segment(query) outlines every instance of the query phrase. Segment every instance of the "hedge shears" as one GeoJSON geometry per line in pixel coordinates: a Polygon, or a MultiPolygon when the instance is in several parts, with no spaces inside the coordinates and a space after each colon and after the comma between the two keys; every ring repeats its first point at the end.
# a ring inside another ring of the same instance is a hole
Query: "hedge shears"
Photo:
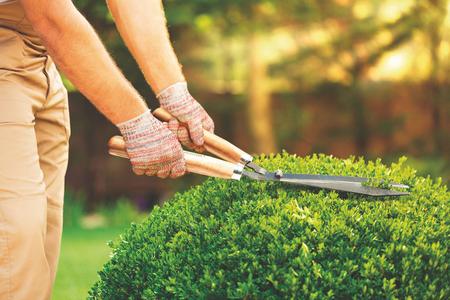
{"type": "MultiPolygon", "coordinates": [[[[345,176],[303,174],[284,174],[280,169],[274,172],[270,172],[254,163],[252,156],[226,140],[216,135],[205,130],[204,133],[204,148],[210,153],[220,158],[217,158],[188,151],[184,151],[186,163],[186,168],[188,172],[213,177],[228,179],[239,180],[244,176],[253,180],[282,182],[306,187],[310,187],[373,196],[397,196],[408,195],[408,192],[391,190],[382,188],[371,187],[364,184],[369,179],[361,177],[345,176]]],[[[109,154],[124,158],[128,158],[124,142],[121,136],[114,136],[109,141],[109,154]]],[[[153,113],[155,117],[162,121],[167,122],[174,117],[162,108],[158,108],[153,113]]],[[[389,183],[389,187],[404,189],[408,189],[409,186],[396,183],[389,183]]]]}

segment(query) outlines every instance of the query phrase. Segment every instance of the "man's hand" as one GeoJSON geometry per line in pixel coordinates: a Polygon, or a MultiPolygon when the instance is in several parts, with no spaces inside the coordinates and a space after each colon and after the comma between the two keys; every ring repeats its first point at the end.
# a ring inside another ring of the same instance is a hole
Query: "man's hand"
{"type": "Polygon", "coordinates": [[[169,121],[169,128],[172,132],[176,133],[180,142],[187,147],[200,152],[203,150],[204,139],[203,134],[204,129],[210,132],[214,132],[214,123],[202,106],[192,97],[188,90],[186,82],[178,82],[165,89],[157,95],[157,97],[162,107],[167,110],[170,114],[176,118],[169,121]],[[183,123],[188,127],[179,126],[179,122],[183,123]]]}
{"type": "Polygon", "coordinates": [[[144,74],[147,81],[158,96],[162,106],[181,122],[186,123],[188,130],[179,124],[175,119],[169,122],[169,128],[175,133],[182,144],[199,152],[203,151],[203,129],[214,131],[214,123],[199,103],[189,94],[181,68],[170,41],[163,8],[161,0],[106,0],[120,33],[144,74]]]}
{"type": "Polygon", "coordinates": [[[140,175],[145,174],[149,176],[156,175],[161,178],[166,178],[169,176],[172,178],[181,177],[185,172],[186,168],[182,148],[176,137],[167,127],[167,123],[162,123],[152,116],[149,110],[141,115],[128,121],[118,124],[117,125],[123,136],[128,154],[135,174],[140,175]]]}

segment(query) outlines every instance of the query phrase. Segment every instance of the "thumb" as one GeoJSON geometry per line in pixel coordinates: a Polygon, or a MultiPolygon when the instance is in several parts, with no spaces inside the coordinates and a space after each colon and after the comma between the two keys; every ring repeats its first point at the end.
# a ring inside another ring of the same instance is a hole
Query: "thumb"
{"type": "Polygon", "coordinates": [[[192,121],[188,123],[189,131],[190,136],[195,145],[200,146],[202,146],[204,143],[203,130],[202,122],[192,121]]]}

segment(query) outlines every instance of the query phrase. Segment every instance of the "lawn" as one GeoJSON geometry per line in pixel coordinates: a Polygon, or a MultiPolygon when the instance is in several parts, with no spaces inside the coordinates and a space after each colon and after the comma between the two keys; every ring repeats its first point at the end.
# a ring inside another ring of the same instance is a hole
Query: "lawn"
{"type": "Polygon", "coordinates": [[[76,300],[85,299],[90,288],[97,279],[97,272],[108,259],[110,251],[107,245],[108,241],[116,238],[123,230],[123,228],[102,228],[92,229],[68,228],[64,230],[62,241],[62,248],[58,272],[53,294],[53,300],[76,300]]]}

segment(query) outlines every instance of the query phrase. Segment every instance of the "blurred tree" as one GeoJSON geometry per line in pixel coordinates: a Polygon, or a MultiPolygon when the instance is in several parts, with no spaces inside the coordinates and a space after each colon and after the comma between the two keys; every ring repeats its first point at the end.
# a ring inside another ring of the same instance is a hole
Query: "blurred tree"
{"type": "MultiPolygon", "coordinates": [[[[433,140],[435,153],[448,156],[450,152],[446,127],[450,113],[448,97],[450,82],[450,60],[443,49],[450,48],[449,0],[310,0],[306,1],[292,0],[164,0],[171,36],[195,95],[201,98],[214,100],[204,103],[215,115],[219,133],[254,152],[275,152],[280,144],[290,150],[305,153],[316,151],[333,151],[339,147],[347,149],[338,153],[367,155],[371,151],[373,137],[382,132],[382,142],[389,145],[381,152],[372,151],[378,156],[408,151],[413,145],[395,149],[394,143],[403,124],[404,115],[392,115],[397,119],[388,120],[388,110],[380,123],[372,110],[375,102],[386,97],[397,101],[398,92],[392,84],[390,94],[382,95],[381,91],[391,84],[379,81],[375,88],[370,81],[373,70],[396,51],[406,46],[419,48],[427,54],[424,60],[418,60],[417,65],[431,65],[430,71],[421,80],[411,84],[416,87],[403,96],[418,99],[423,96],[414,93],[421,87],[427,94],[427,107],[433,110],[433,129],[427,136],[413,137],[421,148],[419,155],[428,149],[423,141],[433,140]],[[301,139],[314,146],[299,149],[301,139]],[[337,148],[329,145],[337,140],[342,140],[337,148]],[[247,142],[247,127],[253,142],[247,142]],[[307,131],[313,127],[321,127],[317,132],[307,131]],[[338,121],[345,123],[340,127],[334,125],[338,121]],[[244,113],[248,124],[243,124],[244,113]]],[[[117,32],[104,0],[74,0],[75,4],[93,25],[127,77],[144,96],[156,105],[153,94],[117,32]]],[[[100,155],[94,156],[87,151],[82,159],[89,166],[86,180],[94,191],[87,193],[91,200],[104,192],[105,180],[102,169],[105,149],[97,145],[100,155]]],[[[83,139],[92,143],[103,136],[105,141],[114,128],[110,127],[106,137],[104,126],[84,126],[83,139]]],[[[91,118],[90,122],[102,122],[100,116],[91,118]]]]}
{"type": "MultiPolygon", "coordinates": [[[[329,81],[339,81],[347,87],[342,104],[347,106],[343,111],[351,113],[353,120],[352,132],[358,154],[363,155],[367,153],[368,141],[370,134],[370,129],[367,124],[368,114],[364,96],[361,91],[361,83],[366,77],[368,72],[373,67],[389,52],[411,41],[417,31],[425,31],[431,40],[430,49],[433,60],[433,69],[438,68],[437,54],[439,39],[439,34],[446,9],[447,1],[411,1],[411,5],[397,18],[386,20],[380,17],[380,11],[384,4],[390,1],[370,0],[339,1],[329,1],[327,7],[317,12],[321,19],[319,23],[314,22],[308,24],[316,27],[315,32],[323,30],[328,33],[328,38],[304,45],[299,45],[299,52],[287,59],[285,57],[275,69],[275,75],[291,74],[292,78],[298,81],[307,81],[322,89],[321,83],[329,81]],[[307,64],[308,60],[315,63],[307,64]]],[[[431,85],[438,84],[436,76],[438,70],[434,70],[429,80],[431,85]]],[[[437,123],[440,117],[435,117],[437,123]]],[[[440,109],[436,108],[437,115],[440,109]]],[[[320,9],[319,4],[315,8],[320,9]]]]}
{"type": "Polygon", "coordinates": [[[428,39],[428,49],[431,60],[431,69],[429,78],[426,83],[430,93],[430,104],[432,105],[433,117],[433,132],[435,154],[445,153],[445,143],[449,141],[442,129],[444,127],[441,123],[443,120],[443,113],[448,113],[447,109],[443,106],[448,102],[448,95],[444,87],[449,79],[448,72],[438,53],[443,39],[443,23],[448,13],[447,8],[450,4],[447,0],[429,0],[427,1],[422,1],[421,5],[427,13],[421,15],[423,25],[421,28],[425,33],[428,39]]]}
{"type": "MultiPolygon", "coordinates": [[[[303,24],[319,21],[323,11],[327,11],[329,4],[325,1],[306,1],[286,0],[281,2],[274,0],[253,0],[249,1],[231,0],[194,0],[190,1],[172,0],[166,2],[169,20],[185,21],[191,25],[193,20],[207,16],[213,27],[219,30],[221,36],[228,38],[238,36],[246,45],[245,56],[234,59],[245,63],[247,67],[245,83],[247,98],[247,115],[255,152],[271,153],[277,150],[272,117],[272,89],[268,73],[269,67],[273,58],[266,54],[264,50],[272,34],[281,28],[289,28],[289,30],[295,30],[303,24]],[[187,18],[179,18],[186,15],[191,15],[187,18]],[[172,19],[173,15],[177,16],[172,19]]],[[[204,33],[211,33],[209,26],[204,33]]]]}
{"type": "MultiPolygon", "coordinates": [[[[277,151],[273,120],[272,99],[273,89],[270,78],[277,74],[287,79],[299,88],[305,87],[300,82],[314,82],[318,83],[330,80],[330,72],[341,73],[340,77],[347,87],[344,104],[353,117],[353,134],[358,154],[367,153],[369,131],[365,101],[359,85],[367,73],[386,53],[410,41],[415,31],[419,29],[426,32],[430,40],[430,54],[432,58],[433,70],[428,83],[431,90],[435,114],[436,130],[435,140],[436,148],[442,150],[443,138],[439,131],[441,99],[437,80],[439,64],[437,52],[440,41],[441,26],[446,14],[446,1],[442,0],[412,1],[413,5],[397,19],[387,21],[380,18],[378,13],[386,1],[374,0],[344,0],[326,1],[320,0],[306,1],[286,0],[281,2],[274,0],[253,0],[249,1],[231,0],[167,0],[165,4],[171,30],[176,37],[179,32],[189,36],[189,30],[205,35],[211,35],[215,30],[222,41],[223,49],[221,58],[224,62],[224,80],[229,81],[234,79],[231,69],[234,62],[244,63],[247,67],[245,82],[247,100],[247,117],[255,151],[268,153],[277,151]],[[264,52],[271,35],[281,28],[291,33],[297,40],[299,52],[289,58],[282,56],[275,59],[264,52]],[[232,37],[237,37],[246,44],[245,54],[233,52],[229,44],[232,37]],[[324,34],[329,36],[314,42],[314,35],[324,34]],[[274,64],[278,66],[276,74],[268,74],[274,64]],[[313,42],[305,42],[303,36],[312,35],[313,42]]],[[[76,4],[99,31],[127,76],[137,86],[138,90],[149,98],[153,98],[140,72],[114,28],[112,19],[103,1],[76,0],[76,4]]],[[[195,41],[187,42],[190,47],[195,47],[195,41]]],[[[208,73],[208,69],[201,65],[202,72],[208,73]]]]}

